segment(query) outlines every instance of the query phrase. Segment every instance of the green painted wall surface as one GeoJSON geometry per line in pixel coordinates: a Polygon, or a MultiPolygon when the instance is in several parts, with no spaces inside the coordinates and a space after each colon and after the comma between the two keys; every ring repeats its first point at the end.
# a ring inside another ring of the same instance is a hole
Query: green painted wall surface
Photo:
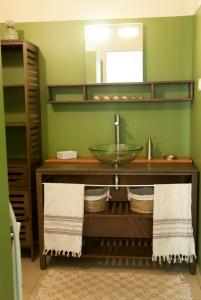
{"type": "MultiPolygon", "coordinates": [[[[27,23],[17,24],[17,29],[24,33],[24,38],[38,45],[40,49],[41,97],[43,137],[43,146],[44,158],[56,155],[56,151],[70,149],[78,150],[79,155],[84,156],[89,155],[88,146],[97,143],[112,143],[114,139],[114,113],[121,113],[121,141],[124,142],[145,144],[148,135],[154,135],[154,155],[170,154],[183,155],[189,155],[191,103],[164,103],[116,104],[60,105],[46,105],[46,84],[63,83],[86,83],[84,37],[84,25],[96,22],[82,21],[64,21],[60,22],[27,23]]],[[[193,17],[154,18],[121,20],[123,22],[143,22],[144,30],[144,81],[159,80],[165,80],[192,79],[193,24],[193,17]]],[[[121,21],[113,19],[113,23],[121,21]]]]}
{"type": "MultiPolygon", "coordinates": [[[[192,113],[192,141],[190,141],[191,109],[191,104],[186,102],[176,103],[178,102],[119,104],[92,104],[84,105],[74,104],[46,105],[46,84],[86,83],[84,40],[84,25],[95,23],[95,21],[64,21],[59,22],[23,23],[17,24],[17,28],[25,38],[39,46],[40,53],[41,100],[44,158],[55,156],[57,150],[72,149],[78,150],[80,155],[89,155],[88,146],[97,143],[109,143],[114,141],[114,113],[121,113],[121,136],[122,142],[134,142],[144,145],[148,135],[154,135],[154,155],[170,154],[185,155],[190,155],[190,145],[192,145],[191,153],[197,164],[201,169],[199,132],[200,124],[200,94],[196,92],[192,113]]],[[[179,80],[192,79],[194,32],[194,16],[187,17],[153,18],[140,19],[114,20],[112,22],[143,22],[144,30],[144,81],[165,80],[179,80]]],[[[196,64],[195,74],[198,79],[201,75],[201,62],[199,55],[201,45],[200,34],[201,20],[200,11],[196,16],[196,64]]],[[[4,227],[0,229],[1,234],[5,234],[5,227],[7,220],[5,218],[4,227]]],[[[6,265],[10,258],[7,251],[5,258],[6,265]]],[[[4,25],[0,25],[1,33],[4,25]]],[[[105,24],[109,21],[101,21],[105,24]]],[[[8,278],[11,276],[8,271],[8,278]]],[[[9,287],[9,278],[7,283],[9,287]]]]}
{"type": "MultiPolygon", "coordinates": [[[[201,91],[198,91],[198,78],[201,78],[201,7],[197,12],[195,16],[195,40],[194,63],[194,69],[195,91],[195,99],[192,107],[192,111],[191,134],[191,152],[193,159],[199,170],[200,172],[201,170],[201,140],[200,136],[201,122],[201,91]]],[[[198,245],[199,251],[198,255],[199,259],[199,266],[201,270],[201,240],[199,235],[199,243],[198,245]]],[[[201,195],[199,198],[199,211],[198,213],[200,217],[201,215],[201,195]]],[[[199,221],[198,232],[200,236],[201,224],[201,220],[199,216],[199,221]]],[[[201,191],[201,178],[200,176],[199,191],[201,191]]]]}
{"type": "Polygon", "coordinates": [[[0,244],[0,299],[6,299],[11,300],[13,299],[12,270],[11,251],[10,228],[10,224],[8,204],[8,185],[6,155],[5,129],[4,116],[3,96],[2,91],[2,79],[1,56],[1,48],[0,50],[0,145],[1,143],[0,150],[0,163],[1,167],[0,178],[0,239],[1,243],[0,244]]]}

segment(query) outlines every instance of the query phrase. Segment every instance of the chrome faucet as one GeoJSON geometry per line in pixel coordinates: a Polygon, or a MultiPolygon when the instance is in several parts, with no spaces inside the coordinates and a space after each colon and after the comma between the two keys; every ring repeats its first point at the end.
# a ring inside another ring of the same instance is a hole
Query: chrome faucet
{"type": "MultiPolygon", "coordinates": [[[[115,114],[115,123],[114,121],[115,129],[115,137],[116,153],[117,158],[116,156],[117,159],[118,155],[120,148],[120,116],[119,114],[115,114]]],[[[118,184],[119,186],[119,176],[117,173],[114,178],[115,186],[115,190],[118,190],[119,189],[118,184]]],[[[117,161],[116,159],[116,161],[115,167],[116,169],[118,168],[117,161]]]]}
{"type": "Polygon", "coordinates": [[[120,116],[119,114],[115,114],[115,123],[114,121],[115,129],[115,144],[118,145],[120,144],[120,116]]]}

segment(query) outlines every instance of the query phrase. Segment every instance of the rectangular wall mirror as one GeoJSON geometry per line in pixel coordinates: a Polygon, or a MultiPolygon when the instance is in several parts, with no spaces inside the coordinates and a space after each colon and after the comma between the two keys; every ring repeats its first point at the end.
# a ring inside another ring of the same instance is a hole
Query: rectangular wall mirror
{"type": "Polygon", "coordinates": [[[124,82],[143,82],[143,23],[121,23],[119,24],[105,24],[85,25],[85,39],[86,61],[86,71],[87,83],[101,83],[124,82]]]}

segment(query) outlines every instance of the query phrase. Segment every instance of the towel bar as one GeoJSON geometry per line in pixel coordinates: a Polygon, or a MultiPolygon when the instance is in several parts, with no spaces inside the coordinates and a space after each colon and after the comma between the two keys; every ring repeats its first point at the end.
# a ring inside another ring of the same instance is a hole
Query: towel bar
{"type": "MultiPolygon", "coordinates": [[[[87,187],[116,187],[116,185],[114,184],[106,185],[108,184],[83,184],[87,187]]],[[[141,184],[135,185],[130,184],[128,185],[123,185],[119,184],[118,187],[154,187],[154,185],[152,184],[148,185],[144,184],[140,185],[141,184]]],[[[47,183],[45,182],[41,183],[43,184],[47,183]]]]}

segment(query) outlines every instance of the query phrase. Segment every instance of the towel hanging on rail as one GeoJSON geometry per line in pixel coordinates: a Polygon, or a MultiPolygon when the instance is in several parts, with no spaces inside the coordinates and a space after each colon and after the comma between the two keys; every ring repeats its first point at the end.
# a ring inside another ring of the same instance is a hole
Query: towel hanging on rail
{"type": "Polygon", "coordinates": [[[44,254],[50,253],[56,255],[64,255],[68,256],[71,255],[74,257],[80,257],[81,254],[82,242],[83,218],[84,214],[84,184],[52,183],[45,183],[44,186],[44,254]]]}
{"type": "Polygon", "coordinates": [[[196,259],[192,224],[191,209],[191,184],[156,184],[154,187],[154,201],[153,224],[153,254],[152,259],[159,262],[166,261],[169,263],[174,262],[193,262],[194,257],[196,259]]]}

